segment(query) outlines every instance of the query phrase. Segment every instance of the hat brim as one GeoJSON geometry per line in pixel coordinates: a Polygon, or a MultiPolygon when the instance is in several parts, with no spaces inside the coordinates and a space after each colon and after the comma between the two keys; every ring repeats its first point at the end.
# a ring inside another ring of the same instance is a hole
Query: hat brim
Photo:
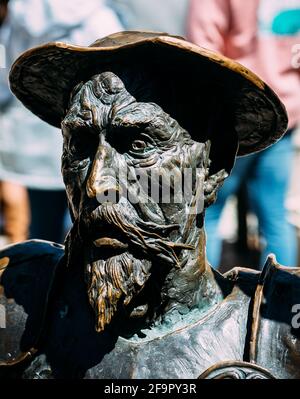
{"type": "MultiPolygon", "coordinates": [[[[181,125],[200,141],[207,139],[230,141],[236,134],[238,141],[238,155],[245,155],[264,149],[278,140],[286,132],[288,120],[285,108],[275,93],[256,75],[240,64],[221,55],[188,42],[181,38],[162,33],[150,32],[121,32],[100,40],[88,47],[77,46],[59,42],[53,42],[30,49],[21,55],[13,65],[10,74],[11,90],[26,107],[43,120],[54,126],[59,127],[64,117],[72,89],[79,82],[88,78],[94,74],[113,69],[121,64],[138,65],[142,68],[150,68],[153,73],[159,75],[168,87],[172,87],[172,95],[176,100],[176,110],[170,107],[166,110],[179,121],[181,125]]],[[[224,149],[220,148],[216,151],[221,154],[224,149]]]]}

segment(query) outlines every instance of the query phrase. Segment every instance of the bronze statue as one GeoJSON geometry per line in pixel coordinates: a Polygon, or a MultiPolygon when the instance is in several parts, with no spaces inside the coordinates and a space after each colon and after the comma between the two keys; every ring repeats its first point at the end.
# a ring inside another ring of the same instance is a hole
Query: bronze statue
{"type": "Polygon", "coordinates": [[[10,76],[11,90],[30,110],[47,122],[62,129],[63,139],[62,171],[66,187],[73,224],[64,247],[44,241],[30,241],[5,248],[0,253],[1,292],[0,303],[6,310],[6,329],[0,329],[0,377],[5,378],[300,378],[299,331],[293,321],[295,305],[300,302],[299,270],[281,267],[271,254],[262,272],[237,268],[223,275],[212,269],[205,258],[204,209],[214,201],[217,190],[231,170],[235,157],[263,149],[277,141],[285,132],[287,125],[286,111],[273,91],[253,73],[231,60],[187,42],[181,38],[153,32],[122,32],[97,41],[89,47],[79,47],[57,42],[40,46],[24,53],[13,65],[10,76]],[[165,185],[169,190],[167,201],[164,192],[165,185]]]}

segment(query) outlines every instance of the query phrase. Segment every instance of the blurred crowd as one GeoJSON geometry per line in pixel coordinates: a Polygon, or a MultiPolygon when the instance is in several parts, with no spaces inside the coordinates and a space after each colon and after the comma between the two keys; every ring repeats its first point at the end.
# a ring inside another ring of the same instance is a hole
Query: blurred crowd
{"type": "Polygon", "coordinates": [[[5,50],[5,67],[0,69],[0,200],[1,204],[0,221],[0,246],[32,238],[62,242],[71,224],[67,210],[67,202],[60,170],[62,139],[58,129],[48,125],[26,110],[9,90],[8,75],[11,65],[21,52],[42,43],[58,40],[80,45],[87,45],[104,36],[122,30],[150,30],[179,35],[199,45],[216,51],[236,60],[253,70],[275,90],[286,106],[289,117],[289,130],[277,144],[262,152],[238,159],[232,172],[219,193],[217,202],[206,211],[207,251],[208,260],[216,268],[223,267],[226,262],[226,251],[237,251],[235,261],[240,265],[261,268],[268,253],[275,253],[279,262],[287,266],[299,266],[300,206],[300,181],[297,173],[300,169],[300,56],[297,63],[295,50],[300,50],[300,0],[128,0],[0,0],[0,44],[5,50]],[[250,258],[254,252],[258,258],[250,258]],[[224,225],[232,227],[224,230],[224,225]]]}

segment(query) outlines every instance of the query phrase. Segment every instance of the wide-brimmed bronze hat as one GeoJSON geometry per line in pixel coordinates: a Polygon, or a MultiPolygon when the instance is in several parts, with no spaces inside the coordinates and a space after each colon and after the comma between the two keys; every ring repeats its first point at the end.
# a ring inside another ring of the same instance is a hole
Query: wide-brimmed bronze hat
{"type": "Polygon", "coordinates": [[[10,74],[11,89],[24,105],[46,122],[59,128],[66,111],[70,93],[76,84],[89,78],[96,73],[132,68],[149,71],[153,76],[159,77],[163,104],[159,104],[199,141],[204,141],[208,138],[220,142],[215,151],[215,156],[224,157],[225,145],[234,141],[234,137],[238,137],[238,155],[244,155],[264,149],[278,140],[287,129],[287,115],[284,107],[275,93],[257,76],[245,67],[234,61],[214,52],[191,43],[182,38],[164,33],[131,31],[117,33],[99,40],[87,47],[77,46],[60,42],[53,42],[30,49],[21,55],[13,65],[10,74]]]}

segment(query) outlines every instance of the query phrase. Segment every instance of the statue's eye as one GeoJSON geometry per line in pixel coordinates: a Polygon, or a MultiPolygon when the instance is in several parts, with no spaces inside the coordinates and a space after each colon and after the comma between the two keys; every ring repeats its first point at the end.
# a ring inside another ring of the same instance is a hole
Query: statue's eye
{"type": "Polygon", "coordinates": [[[144,151],[147,147],[147,145],[144,141],[140,140],[137,140],[133,141],[132,145],[132,149],[135,151],[144,151]]]}
{"type": "Polygon", "coordinates": [[[83,130],[81,132],[77,132],[72,135],[69,146],[70,154],[72,157],[78,159],[78,160],[93,156],[98,148],[99,142],[99,137],[95,135],[89,134],[91,133],[83,130]]]}

